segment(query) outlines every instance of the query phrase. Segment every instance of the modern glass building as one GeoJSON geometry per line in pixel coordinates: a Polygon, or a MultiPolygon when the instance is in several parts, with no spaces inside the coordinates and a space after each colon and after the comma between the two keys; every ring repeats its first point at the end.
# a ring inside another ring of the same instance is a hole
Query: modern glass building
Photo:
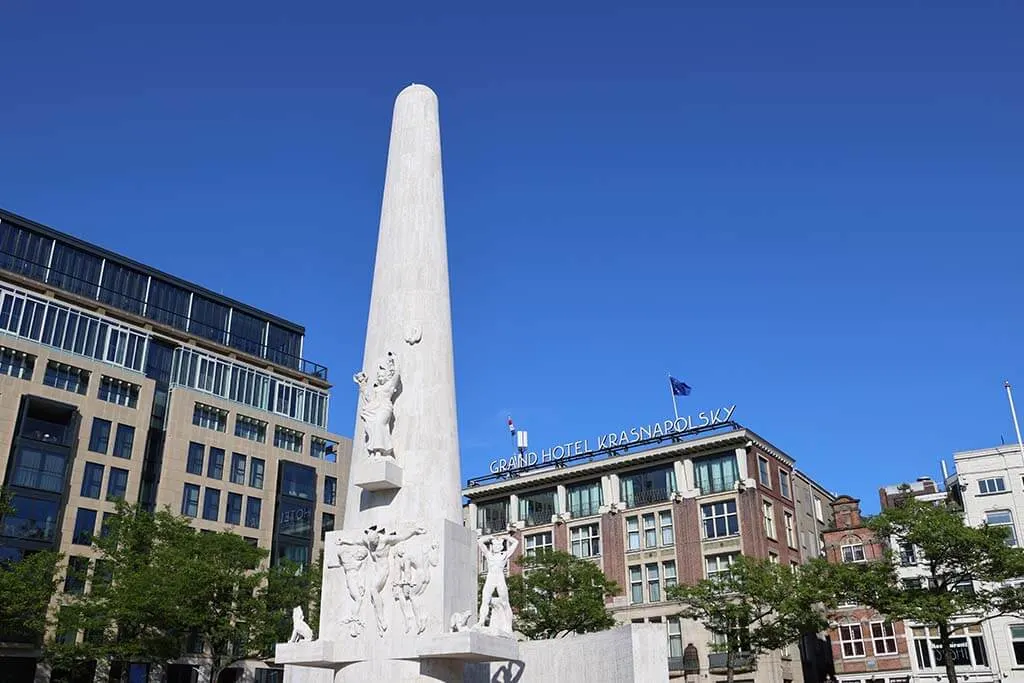
{"type": "MultiPolygon", "coordinates": [[[[329,384],[326,367],[303,358],[305,328],[0,209],[0,472],[15,509],[0,522],[0,559],[14,561],[38,549],[59,549],[75,567],[95,565],[91,541],[120,497],[153,510],[166,506],[193,519],[197,528],[213,530],[229,529],[271,552],[272,563],[285,558],[303,563],[319,555],[323,534],[340,524],[352,442],[328,431],[329,384]]],[[[33,680],[39,651],[32,637],[0,633],[0,667],[5,681],[33,680]]],[[[170,668],[168,680],[191,680],[194,668],[170,668]]],[[[244,677],[262,682],[273,679],[273,670],[244,672],[244,677]]],[[[64,590],[88,590],[71,580],[64,590]]]]}

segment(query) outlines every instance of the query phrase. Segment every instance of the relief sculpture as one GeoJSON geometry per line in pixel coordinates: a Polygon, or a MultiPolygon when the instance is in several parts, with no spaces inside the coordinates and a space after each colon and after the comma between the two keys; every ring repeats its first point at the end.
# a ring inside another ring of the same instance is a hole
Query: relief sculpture
{"type": "Polygon", "coordinates": [[[389,351],[378,363],[372,383],[365,372],[358,372],[353,378],[359,387],[360,399],[358,412],[363,424],[363,435],[369,459],[395,459],[392,441],[392,430],[394,418],[394,399],[399,387],[400,373],[397,356],[389,351]]]}

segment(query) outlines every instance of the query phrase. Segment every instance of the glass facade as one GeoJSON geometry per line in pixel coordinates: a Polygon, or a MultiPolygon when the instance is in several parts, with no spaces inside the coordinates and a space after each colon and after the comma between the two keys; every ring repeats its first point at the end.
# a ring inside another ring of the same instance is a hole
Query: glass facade
{"type": "Polygon", "coordinates": [[[134,444],[135,428],[132,426],[118,423],[112,455],[116,457],[130,460],[134,444]]]}
{"type": "Polygon", "coordinates": [[[518,501],[519,505],[519,519],[529,526],[534,526],[551,523],[551,518],[557,512],[556,499],[556,489],[520,494],[518,501]]]}
{"type": "Polygon", "coordinates": [[[620,484],[622,499],[627,505],[631,507],[667,501],[676,489],[675,475],[673,465],[669,465],[638,471],[620,474],[620,484]]]}
{"type": "Polygon", "coordinates": [[[573,518],[585,517],[599,514],[599,509],[602,504],[602,489],[600,480],[590,482],[567,485],[568,510],[573,518]]]}
{"type": "Polygon", "coordinates": [[[477,527],[485,534],[490,534],[498,532],[503,532],[508,528],[509,500],[502,500],[491,502],[477,504],[477,527]]]}
{"type": "Polygon", "coordinates": [[[735,453],[731,452],[722,454],[707,456],[693,459],[694,475],[696,483],[702,495],[733,490],[739,478],[738,468],[735,453]]]}

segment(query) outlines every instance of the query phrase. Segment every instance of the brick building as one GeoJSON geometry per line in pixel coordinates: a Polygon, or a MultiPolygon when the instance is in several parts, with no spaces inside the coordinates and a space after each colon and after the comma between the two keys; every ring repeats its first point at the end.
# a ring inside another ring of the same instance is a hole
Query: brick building
{"type": "MultiPolygon", "coordinates": [[[[664,589],[678,582],[692,583],[725,571],[739,554],[769,559],[784,565],[798,565],[821,553],[821,534],[830,522],[832,495],[794,467],[794,459],[752,431],[732,422],[709,429],[645,440],[626,448],[585,454],[574,465],[564,461],[547,467],[527,467],[470,480],[466,490],[466,523],[484,535],[513,534],[520,542],[517,555],[551,547],[593,561],[622,588],[622,594],[611,601],[610,609],[620,622],[654,622],[666,624],[672,676],[683,675],[683,663],[696,661],[703,676],[723,674],[724,655],[710,652],[709,643],[716,638],[699,624],[674,617],[679,608],[666,602],[664,589]]],[[[764,656],[738,679],[770,683],[804,680],[801,646],[764,656]]]]}

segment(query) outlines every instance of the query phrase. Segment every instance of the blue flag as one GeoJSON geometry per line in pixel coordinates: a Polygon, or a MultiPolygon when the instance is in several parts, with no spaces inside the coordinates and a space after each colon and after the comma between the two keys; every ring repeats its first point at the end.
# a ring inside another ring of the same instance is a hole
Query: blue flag
{"type": "Polygon", "coordinates": [[[669,377],[673,395],[678,396],[689,396],[692,390],[690,386],[683,382],[671,376],[669,377]]]}

